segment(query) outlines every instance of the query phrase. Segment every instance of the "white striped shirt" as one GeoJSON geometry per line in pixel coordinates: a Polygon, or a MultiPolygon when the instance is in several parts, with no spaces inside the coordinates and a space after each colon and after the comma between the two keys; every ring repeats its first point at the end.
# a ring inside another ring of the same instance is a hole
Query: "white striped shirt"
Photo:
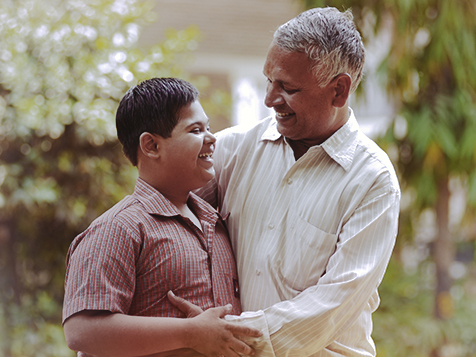
{"type": "Polygon", "coordinates": [[[267,118],[251,128],[233,127],[219,133],[214,155],[216,179],[201,191],[202,196],[220,209],[222,216],[228,215],[227,223],[238,266],[243,314],[235,320],[263,330],[263,337],[250,342],[260,356],[376,356],[375,346],[371,338],[372,326],[371,314],[379,304],[377,288],[383,277],[394,246],[397,231],[400,191],[395,171],[386,154],[360,131],[355,116],[351,112],[347,123],[321,145],[312,147],[296,162],[291,148],[277,130],[275,118],[267,118]]]}

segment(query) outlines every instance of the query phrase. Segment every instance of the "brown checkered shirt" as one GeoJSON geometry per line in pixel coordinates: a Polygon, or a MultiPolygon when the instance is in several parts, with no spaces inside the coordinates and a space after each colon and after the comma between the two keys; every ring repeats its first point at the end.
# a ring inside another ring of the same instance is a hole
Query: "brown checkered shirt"
{"type": "Polygon", "coordinates": [[[72,315],[83,310],[104,310],[131,315],[145,316],[184,317],[182,313],[168,301],[166,295],[169,290],[206,310],[211,307],[222,306],[231,303],[233,307],[233,314],[240,314],[239,291],[235,261],[226,229],[220,216],[210,205],[191,192],[188,204],[200,220],[203,233],[187,218],[183,217],[175,206],[158,191],[139,178],[133,194],[126,197],[98,218],[82,233],[75,238],[68,251],[63,312],[63,322],[72,315]]]}

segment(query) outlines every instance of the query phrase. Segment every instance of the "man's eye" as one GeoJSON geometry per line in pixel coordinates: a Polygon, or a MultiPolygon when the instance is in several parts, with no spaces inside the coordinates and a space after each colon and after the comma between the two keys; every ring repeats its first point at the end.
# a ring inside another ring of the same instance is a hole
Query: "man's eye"
{"type": "Polygon", "coordinates": [[[283,88],[283,89],[286,93],[291,94],[298,92],[298,90],[296,89],[291,89],[283,88]]]}

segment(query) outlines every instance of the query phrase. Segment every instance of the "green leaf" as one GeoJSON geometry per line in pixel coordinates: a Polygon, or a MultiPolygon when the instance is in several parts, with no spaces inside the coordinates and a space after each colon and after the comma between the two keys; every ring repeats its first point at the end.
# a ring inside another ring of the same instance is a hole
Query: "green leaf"
{"type": "Polygon", "coordinates": [[[428,108],[424,107],[419,111],[408,111],[402,115],[407,118],[408,126],[408,136],[409,138],[415,146],[414,152],[419,158],[423,157],[433,137],[432,118],[432,113],[428,108]]]}
{"type": "Polygon", "coordinates": [[[476,171],[472,170],[474,171],[469,175],[468,182],[468,201],[474,208],[476,205],[476,171]]]}
{"type": "Polygon", "coordinates": [[[433,124],[433,128],[435,137],[435,139],[443,150],[446,155],[453,161],[459,154],[456,141],[453,133],[445,123],[438,122],[433,124]]]}

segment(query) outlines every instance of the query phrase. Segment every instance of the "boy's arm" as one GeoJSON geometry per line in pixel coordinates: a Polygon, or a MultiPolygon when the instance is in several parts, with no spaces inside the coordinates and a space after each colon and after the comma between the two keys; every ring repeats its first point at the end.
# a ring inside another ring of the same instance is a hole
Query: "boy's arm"
{"type": "Polygon", "coordinates": [[[233,335],[252,336],[261,336],[259,331],[228,322],[221,318],[231,311],[231,306],[224,306],[210,309],[196,317],[185,319],[176,318],[132,316],[104,311],[96,311],[86,310],[75,314],[66,320],[64,324],[64,330],[68,347],[74,350],[97,356],[144,356],[184,348],[190,348],[206,356],[237,356],[237,352],[249,355],[255,354],[253,350],[233,335]]]}

